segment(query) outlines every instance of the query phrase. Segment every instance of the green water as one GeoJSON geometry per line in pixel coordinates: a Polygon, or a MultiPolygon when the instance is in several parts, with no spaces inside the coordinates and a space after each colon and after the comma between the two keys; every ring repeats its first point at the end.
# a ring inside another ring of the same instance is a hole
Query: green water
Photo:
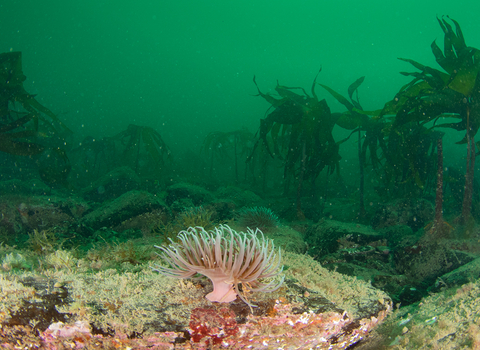
{"type": "MultiPolygon", "coordinates": [[[[55,113],[74,131],[73,146],[87,135],[97,139],[112,136],[133,124],[152,127],[160,133],[178,160],[185,150],[198,150],[207,134],[213,131],[229,131],[246,128],[255,133],[269,105],[264,99],[252,96],[257,92],[252,80],[254,74],[263,92],[274,92],[277,80],[283,85],[309,88],[316,73],[323,67],[317,81],[345,94],[351,83],[361,76],[367,76],[359,91],[359,98],[364,110],[381,109],[411,78],[400,75],[400,71],[415,71],[412,66],[396,58],[406,57],[438,69],[430,48],[433,39],[443,48],[443,34],[435,16],[449,15],[460,23],[468,46],[480,47],[477,16],[480,11],[480,3],[476,1],[406,1],[396,2],[374,1],[200,1],[64,1],[8,0],[0,3],[0,52],[22,51],[26,91],[37,95],[37,100],[55,113]]],[[[465,148],[453,144],[464,136],[450,130],[445,138],[445,164],[464,169],[465,148]]],[[[343,176],[353,181],[357,178],[358,160],[355,139],[341,146],[343,176]]],[[[332,112],[344,112],[345,108],[317,85],[319,99],[325,98],[332,112]]],[[[335,127],[335,140],[345,137],[350,132],[335,127]]]]}
{"type": "MultiPolygon", "coordinates": [[[[366,110],[381,108],[409,79],[400,75],[399,71],[412,69],[408,64],[398,61],[396,57],[407,57],[436,67],[429,45],[435,39],[442,45],[443,34],[434,16],[449,15],[461,24],[468,45],[480,48],[480,39],[477,35],[480,3],[476,1],[312,1],[148,1],[98,1],[8,0],[0,3],[0,51],[22,51],[27,91],[38,94],[37,99],[55,112],[79,135],[110,136],[124,129],[131,123],[151,126],[157,129],[173,149],[199,144],[207,133],[214,130],[230,130],[246,127],[255,132],[268,104],[260,98],[251,97],[257,92],[251,80],[255,73],[260,87],[266,91],[275,87],[277,78],[284,85],[309,87],[319,67],[323,69],[318,81],[342,92],[358,77],[365,75],[366,79],[361,89],[360,99],[366,110]]],[[[318,87],[320,98],[326,98],[332,111],[344,111],[343,107],[318,87]]]]}

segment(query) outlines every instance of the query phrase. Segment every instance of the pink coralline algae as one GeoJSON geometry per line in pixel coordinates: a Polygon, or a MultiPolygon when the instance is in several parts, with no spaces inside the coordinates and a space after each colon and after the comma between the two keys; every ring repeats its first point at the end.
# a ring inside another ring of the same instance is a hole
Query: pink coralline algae
{"type": "Polygon", "coordinates": [[[240,316],[228,307],[195,308],[191,312],[188,330],[173,332],[159,332],[134,339],[124,334],[118,334],[105,338],[101,335],[91,335],[88,323],[78,322],[74,325],[54,324],[40,335],[42,348],[55,350],[64,349],[66,344],[72,349],[93,348],[120,348],[169,350],[174,349],[192,350],[235,349],[345,349],[365,338],[369,331],[385,318],[391,309],[391,301],[377,302],[369,316],[353,319],[344,311],[336,310],[320,313],[312,311],[298,312],[303,303],[289,302],[283,298],[273,301],[261,315],[252,314],[240,316]]]}
{"type": "Polygon", "coordinates": [[[313,311],[296,314],[292,313],[295,305],[291,303],[283,303],[278,299],[269,316],[260,316],[248,315],[246,323],[237,324],[234,313],[227,308],[223,308],[219,310],[198,308],[193,310],[191,315],[190,330],[191,339],[189,344],[180,345],[175,348],[194,349],[210,349],[216,345],[220,348],[237,349],[343,349],[359,341],[379,322],[385,317],[392,307],[388,305],[374,317],[366,318],[359,320],[353,320],[345,313],[329,312],[317,314],[313,311]]]}
{"type": "Polygon", "coordinates": [[[239,329],[233,312],[227,308],[222,308],[219,310],[197,308],[192,311],[189,325],[190,329],[191,338],[193,342],[198,343],[205,337],[205,344],[209,346],[210,340],[212,344],[220,344],[224,338],[235,335],[239,329]]]}

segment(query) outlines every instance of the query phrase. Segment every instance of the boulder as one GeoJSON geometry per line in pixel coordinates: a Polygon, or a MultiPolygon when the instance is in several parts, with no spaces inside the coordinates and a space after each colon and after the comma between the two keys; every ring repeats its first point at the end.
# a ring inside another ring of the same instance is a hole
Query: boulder
{"type": "Polygon", "coordinates": [[[131,191],[126,193],[114,200],[106,203],[100,207],[86,215],[81,222],[81,227],[88,228],[95,230],[105,227],[110,227],[118,225],[122,222],[132,217],[148,212],[159,209],[168,210],[162,199],[146,191],[131,191]]]}
{"type": "Polygon", "coordinates": [[[140,188],[140,180],[136,173],[128,166],[124,166],[115,169],[103,176],[99,179],[83,190],[83,197],[88,200],[97,202],[101,202],[119,197],[123,194],[130,191],[137,190],[140,188]]]}

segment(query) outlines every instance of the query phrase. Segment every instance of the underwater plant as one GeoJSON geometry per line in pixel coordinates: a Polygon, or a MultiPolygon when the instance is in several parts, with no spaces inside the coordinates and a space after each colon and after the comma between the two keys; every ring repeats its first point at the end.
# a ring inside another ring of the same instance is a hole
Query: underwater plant
{"type": "Polygon", "coordinates": [[[35,95],[29,94],[22,85],[26,78],[22,70],[22,57],[21,52],[0,53],[0,151],[17,156],[37,156],[36,160],[40,177],[45,183],[66,185],[66,179],[71,169],[70,163],[64,149],[66,142],[64,137],[72,133],[57,117],[52,111],[42,105],[35,99],[35,95]],[[21,104],[22,110],[13,109],[16,103],[21,104]]]}
{"type": "Polygon", "coordinates": [[[175,238],[180,231],[188,229],[190,227],[195,227],[199,226],[207,230],[213,229],[218,222],[212,219],[213,211],[202,206],[190,207],[181,212],[172,220],[158,220],[152,229],[153,235],[158,236],[165,240],[172,238],[175,238]]]}
{"type": "Polygon", "coordinates": [[[61,246],[63,244],[59,240],[57,234],[53,227],[48,229],[39,231],[40,230],[35,229],[30,233],[28,234],[29,238],[28,237],[27,243],[30,249],[31,250],[39,254],[47,254],[51,252],[55,251],[56,248],[61,246]]]}
{"type": "Polygon", "coordinates": [[[428,225],[424,228],[426,232],[438,238],[447,236],[452,228],[450,224],[444,220],[443,215],[443,180],[444,176],[443,159],[443,142],[441,137],[437,141],[437,182],[436,186],[435,207],[435,214],[434,219],[430,225],[428,225]]]}
{"type": "Polygon", "coordinates": [[[10,271],[13,269],[29,269],[31,268],[31,264],[29,264],[24,256],[19,253],[16,253],[12,252],[8,254],[3,258],[3,259],[0,266],[4,271],[10,271]]]}
{"type": "Polygon", "coordinates": [[[81,173],[81,177],[85,182],[85,186],[98,179],[112,170],[117,167],[117,160],[119,156],[115,145],[115,141],[110,137],[95,138],[91,136],[86,136],[79,144],[78,146],[70,151],[70,155],[72,156],[72,162],[76,167],[77,172],[81,173]]]}
{"type": "Polygon", "coordinates": [[[246,155],[250,148],[249,147],[250,142],[253,138],[253,136],[247,129],[241,129],[228,132],[224,132],[218,131],[209,133],[204,140],[201,150],[207,154],[210,153],[210,177],[213,174],[214,160],[216,158],[221,161],[229,158],[231,154],[233,154],[234,160],[235,178],[237,182],[239,181],[238,160],[239,156],[246,155]]]}
{"type": "Polygon", "coordinates": [[[384,154],[385,158],[385,174],[384,179],[385,193],[394,193],[394,195],[413,196],[432,191],[435,187],[437,170],[436,162],[437,160],[436,149],[438,139],[443,137],[444,132],[436,131],[423,125],[412,122],[395,128],[394,132],[390,131],[386,139],[387,145],[387,152],[384,154]]]}
{"type": "Polygon", "coordinates": [[[43,152],[45,147],[37,141],[44,140],[47,136],[51,138],[62,132],[72,133],[57,117],[52,111],[42,105],[35,99],[35,95],[29,94],[23,86],[23,82],[27,79],[22,70],[22,56],[21,52],[9,52],[0,54],[0,151],[15,155],[26,156],[35,155],[43,152]],[[23,107],[24,111],[19,111],[9,108],[18,103],[23,107]]]}
{"type": "Polygon", "coordinates": [[[278,289],[283,283],[283,277],[277,281],[284,268],[280,266],[281,256],[280,249],[277,256],[273,241],[265,239],[261,231],[248,229],[246,233],[235,231],[226,225],[222,225],[213,230],[207,231],[200,227],[191,227],[185,231],[181,231],[178,236],[179,243],[170,240],[170,246],[154,246],[163,252],[159,254],[169,267],[157,265],[152,269],[166,276],[174,278],[189,278],[198,273],[207,277],[212,281],[214,290],[205,297],[212,302],[230,302],[235,300],[237,296],[250,306],[254,306],[247,300],[246,292],[272,292],[278,289]],[[268,283],[260,281],[267,278],[272,280],[268,283]],[[241,283],[242,291],[238,288],[241,283]]]}
{"type": "Polygon", "coordinates": [[[387,103],[382,111],[382,115],[391,114],[396,114],[394,127],[399,126],[412,121],[424,124],[429,121],[437,120],[441,117],[462,119],[458,122],[438,124],[434,127],[448,127],[459,131],[466,130],[465,137],[458,143],[467,143],[468,139],[474,137],[480,127],[480,80],[478,76],[480,69],[480,50],[466,45],[459,23],[447,16],[447,18],[453,22],[455,30],[445,18],[437,19],[444,33],[444,46],[443,53],[434,40],[431,45],[431,49],[436,61],[444,71],[438,70],[424,65],[410,59],[398,58],[411,64],[420,71],[411,73],[401,72],[402,75],[415,77],[412,81],[401,88],[393,100],[387,103]]]}
{"type": "Polygon", "coordinates": [[[367,163],[367,150],[369,151],[370,159],[373,169],[378,170],[382,164],[378,151],[378,145],[385,155],[387,149],[384,137],[384,129],[388,126],[383,117],[379,119],[375,112],[365,112],[359,102],[358,89],[363,82],[365,77],[364,76],[359,78],[348,87],[349,100],[326,85],[319,84],[331,94],[335,99],[346,107],[348,110],[340,114],[336,121],[337,125],[347,130],[352,130],[351,134],[346,138],[338,142],[340,144],[346,141],[357,131],[358,137],[358,150],[360,181],[359,189],[360,197],[360,202],[359,217],[364,218],[366,214],[364,203],[364,169],[367,163]],[[352,97],[355,93],[355,99],[352,97]],[[364,139],[362,133],[365,135],[364,139]]]}
{"type": "Polygon", "coordinates": [[[213,211],[202,206],[194,207],[188,208],[184,211],[179,214],[175,219],[176,223],[183,227],[178,231],[186,229],[189,227],[193,227],[200,226],[207,230],[214,229],[215,224],[212,218],[213,211]]]}
{"type": "Polygon", "coordinates": [[[170,150],[163,140],[160,134],[151,127],[130,124],[126,129],[113,137],[114,140],[119,140],[124,147],[122,154],[122,162],[129,166],[138,174],[145,172],[153,172],[157,173],[168,161],[172,162],[172,158],[170,150]],[[141,164],[142,160],[145,164],[141,164]]]}
{"type": "Polygon", "coordinates": [[[65,269],[71,271],[76,264],[77,260],[73,255],[71,251],[59,249],[51,253],[46,256],[45,261],[48,265],[52,267],[56,270],[65,269]]]}
{"type": "Polygon", "coordinates": [[[239,211],[238,216],[238,220],[242,226],[247,227],[251,229],[258,229],[265,232],[279,225],[279,220],[277,216],[271,209],[264,207],[249,207],[247,208],[243,208],[239,211]]]}
{"type": "Polygon", "coordinates": [[[480,127],[480,50],[466,45],[462,31],[458,22],[448,17],[437,20],[444,34],[444,43],[443,52],[434,40],[431,45],[432,52],[437,62],[443,71],[429,67],[410,59],[399,58],[411,64],[420,71],[411,73],[401,72],[402,75],[414,77],[412,81],[401,88],[393,100],[386,103],[381,113],[382,115],[395,114],[395,120],[390,132],[390,137],[403,127],[414,124],[422,125],[434,120],[434,127],[445,127],[460,131],[465,130],[465,137],[457,143],[467,143],[467,160],[464,197],[461,219],[464,222],[470,218],[472,188],[473,184],[473,173],[475,157],[475,146],[474,137],[480,127]],[[456,118],[461,120],[457,122],[436,124],[440,118],[456,118]],[[453,22],[453,27],[449,22],[453,22]]]}
{"type": "Polygon", "coordinates": [[[253,81],[257,88],[258,94],[268,102],[274,110],[268,114],[266,118],[260,120],[259,137],[254,146],[251,154],[247,160],[247,164],[255,157],[257,148],[261,143],[272,158],[278,158],[283,160],[284,168],[284,192],[288,194],[290,182],[293,178],[297,185],[297,217],[304,218],[300,199],[304,180],[309,180],[313,187],[315,181],[320,173],[326,166],[331,174],[337,167],[340,159],[339,146],[335,141],[332,134],[336,121],[337,116],[331,113],[325,99],[319,100],[315,92],[317,74],[311,88],[311,96],[301,87],[288,87],[277,84],[275,90],[281,98],[277,98],[261,92],[254,77],[253,81]],[[273,146],[273,153],[266,136],[270,135],[273,146]],[[291,90],[301,90],[303,94],[297,94],[291,90]]]}

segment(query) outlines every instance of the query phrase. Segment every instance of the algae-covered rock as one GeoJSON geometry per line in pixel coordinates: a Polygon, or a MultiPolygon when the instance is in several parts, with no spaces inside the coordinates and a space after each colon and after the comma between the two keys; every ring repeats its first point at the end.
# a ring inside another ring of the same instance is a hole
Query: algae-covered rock
{"type": "Polygon", "coordinates": [[[285,348],[343,349],[360,341],[387,316],[391,308],[391,302],[387,295],[363,281],[326,270],[308,256],[286,253],[282,257],[286,278],[282,287],[273,293],[253,293],[244,290],[249,301],[257,307],[251,308],[240,299],[229,303],[212,303],[203,297],[212,290],[211,284],[197,279],[177,280],[160,275],[150,269],[148,264],[126,273],[111,269],[93,272],[85,268],[85,261],[81,260],[71,269],[59,269],[48,273],[49,278],[41,277],[32,272],[0,279],[2,289],[9,291],[13,288],[18,291],[0,296],[2,306],[0,335],[6,344],[23,344],[24,340],[39,346],[78,344],[83,347],[130,347],[135,348],[159,346],[166,349],[214,349],[217,345],[226,348],[274,349],[285,348]],[[32,307],[47,310],[46,306],[53,311],[49,312],[28,313],[21,311],[32,307]],[[35,322],[38,333],[27,332],[31,322],[35,322]]]}
{"type": "Polygon", "coordinates": [[[448,245],[439,243],[431,243],[429,244],[417,244],[413,246],[407,247],[401,250],[397,249],[394,255],[395,266],[399,274],[404,274],[410,277],[412,281],[426,285],[431,285],[439,277],[458,268],[463,265],[468,263],[477,258],[477,256],[471,253],[454,250],[449,248],[448,245]]]}
{"type": "Polygon", "coordinates": [[[0,224],[0,228],[4,230],[10,234],[8,240],[13,239],[16,234],[30,233],[34,230],[44,230],[54,227],[60,231],[65,229],[83,215],[89,209],[89,205],[83,200],[73,197],[68,198],[57,196],[8,195],[0,196],[0,209],[1,215],[0,224]]]}
{"type": "Polygon", "coordinates": [[[441,292],[426,297],[419,302],[396,310],[378,330],[374,332],[371,342],[365,344],[367,349],[384,349],[401,350],[410,349],[414,350],[433,349],[477,349],[480,342],[480,286],[480,280],[476,278],[475,282],[468,283],[460,287],[445,289],[441,292]]]}
{"type": "Polygon", "coordinates": [[[198,206],[206,204],[214,200],[213,194],[209,191],[199,186],[186,183],[177,183],[167,188],[167,196],[166,200],[168,205],[172,205],[175,201],[189,200],[194,206],[198,206]]]}
{"type": "Polygon", "coordinates": [[[100,207],[86,215],[81,222],[81,226],[95,230],[104,227],[111,227],[119,224],[129,218],[158,209],[167,210],[166,206],[162,199],[146,191],[131,191],[114,200],[106,203],[100,207]]]}
{"type": "Polygon", "coordinates": [[[11,179],[13,180],[0,181],[0,193],[4,195],[42,195],[51,192],[51,188],[38,179],[25,180],[15,179],[11,179]]]}
{"type": "Polygon", "coordinates": [[[262,200],[259,196],[254,193],[254,192],[237,187],[231,186],[222,187],[217,190],[215,194],[218,198],[222,199],[226,199],[234,201],[239,207],[248,206],[254,206],[262,200]]]}
{"type": "Polygon", "coordinates": [[[287,251],[299,254],[303,254],[307,251],[307,246],[301,234],[297,231],[287,226],[281,225],[269,231],[266,236],[274,240],[276,246],[280,247],[283,251],[287,251]]]}
{"type": "Polygon", "coordinates": [[[424,227],[427,223],[431,221],[434,216],[434,208],[431,202],[424,199],[398,199],[388,203],[378,208],[371,221],[371,225],[376,229],[380,229],[391,226],[400,225],[408,225],[415,232],[419,229],[424,227]]]}
{"type": "Polygon", "coordinates": [[[414,235],[412,230],[410,226],[404,225],[396,225],[392,226],[389,226],[377,231],[387,240],[389,247],[394,248],[407,239],[411,240],[416,241],[421,237],[414,235]]]}
{"type": "MultiPolygon", "coordinates": [[[[301,233],[290,227],[285,225],[280,225],[273,227],[267,231],[261,231],[268,239],[273,239],[275,246],[281,248],[282,252],[286,251],[298,254],[303,254],[307,251],[307,246],[303,238],[301,233]]],[[[238,221],[230,221],[229,226],[238,231],[245,231],[249,228],[242,225],[242,223],[238,221]]],[[[255,227],[249,227],[254,231],[258,228],[255,227]]]]}
{"type": "Polygon", "coordinates": [[[382,239],[381,235],[370,227],[365,225],[350,223],[345,223],[333,220],[322,220],[318,223],[308,228],[305,235],[309,248],[310,255],[320,257],[326,254],[335,252],[339,249],[341,240],[345,240],[360,245],[365,245],[373,241],[376,241],[382,239]]]}
{"type": "Polygon", "coordinates": [[[476,276],[480,276],[480,258],[477,258],[437,278],[435,284],[428,290],[430,291],[437,292],[447,287],[451,287],[458,286],[471,282],[475,279],[476,276]]]}
{"type": "Polygon", "coordinates": [[[136,173],[128,166],[124,166],[115,169],[106,174],[83,190],[83,195],[85,199],[93,201],[100,202],[116,198],[127,192],[140,189],[140,180],[136,173]]]}

